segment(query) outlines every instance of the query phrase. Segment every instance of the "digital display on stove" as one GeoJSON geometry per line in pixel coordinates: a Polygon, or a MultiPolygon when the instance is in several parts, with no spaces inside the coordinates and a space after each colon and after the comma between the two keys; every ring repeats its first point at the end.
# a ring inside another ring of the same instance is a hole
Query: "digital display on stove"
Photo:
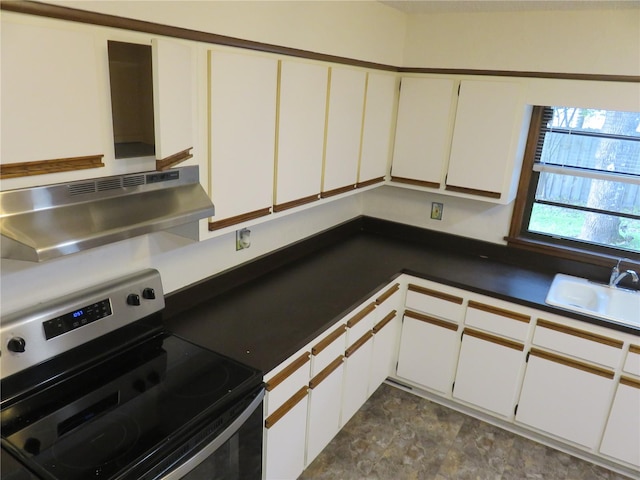
{"type": "Polygon", "coordinates": [[[111,304],[109,298],[104,300],[88,305],[50,320],[43,322],[43,325],[46,339],[48,340],[96,321],[108,316],[112,314],[111,304]]]}

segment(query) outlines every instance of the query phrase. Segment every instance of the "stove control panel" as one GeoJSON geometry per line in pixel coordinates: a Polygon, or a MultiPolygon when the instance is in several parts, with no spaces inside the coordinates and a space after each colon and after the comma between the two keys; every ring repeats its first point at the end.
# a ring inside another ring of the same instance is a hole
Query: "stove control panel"
{"type": "Polygon", "coordinates": [[[164,298],[159,271],[148,269],[91,287],[83,291],[46,302],[37,305],[0,318],[0,350],[2,357],[0,364],[0,378],[4,378],[17,372],[47,360],[92,340],[160,311],[164,308],[164,298]]]}

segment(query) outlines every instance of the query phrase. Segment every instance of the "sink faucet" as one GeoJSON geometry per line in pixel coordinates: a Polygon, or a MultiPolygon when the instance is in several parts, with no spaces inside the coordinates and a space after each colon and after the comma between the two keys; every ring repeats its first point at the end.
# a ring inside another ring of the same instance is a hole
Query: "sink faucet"
{"type": "Polygon", "coordinates": [[[611,274],[609,283],[609,287],[617,287],[619,283],[625,276],[630,275],[632,278],[633,283],[638,283],[639,279],[638,273],[636,271],[629,269],[620,273],[620,263],[624,260],[628,259],[619,259],[617,263],[613,268],[611,274]]]}

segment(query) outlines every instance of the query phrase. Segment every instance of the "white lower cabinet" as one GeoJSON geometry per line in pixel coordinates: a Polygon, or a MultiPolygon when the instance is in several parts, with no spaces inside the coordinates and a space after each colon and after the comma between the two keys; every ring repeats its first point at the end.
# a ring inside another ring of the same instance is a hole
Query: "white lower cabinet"
{"type": "Polygon", "coordinates": [[[308,406],[307,397],[308,393],[306,385],[265,420],[266,437],[265,460],[265,476],[267,480],[287,480],[297,478],[303,471],[305,464],[305,447],[308,406]]]}
{"type": "Polygon", "coordinates": [[[618,386],[606,427],[600,449],[601,453],[630,464],[640,469],[640,380],[622,377],[618,386]]]}
{"type": "Polygon", "coordinates": [[[366,401],[369,395],[369,379],[373,347],[373,333],[370,330],[348,348],[345,353],[346,360],[344,389],[342,402],[341,427],[345,425],[357,411],[366,401]]]}
{"type": "Polygon", "coordinates": [[[401,336],[397,368],[396,372],[398,376],[431,389],[447,394],[451,391],[460,341],[459,328],[457,324],[407,310],[404,315],[401,336]]]}
{"type": "Polygon", "coordinates": [[[505,417],[511,417],[514,412],[518,391],[520,373],[525,360],[523,344],[470,329],[465,329],[461,346],[453,394],[454,398],[467,402],[505,417]]]}
{"type": "Polygon", "coordinates": [[[309,407],[308,418],[306,465],[310,464],[340,430],[340,418],[342,402],[342,396],[344,373],[344,356],[339,356],[330,364],[310,381],[309,407]]]}
{"type": "Polygon", "coordinates": [[[384,382],[386,378],[392,374],[395,364],[395,352],[400,324],[400,319],[395,309],[386,315],[381,321],[376,324],[372,330],[374,334],[372,359],[371,363],[369,383],[369,395],[373,394],[378,387],[384,382]]]}
{"type": "Polygon", "coordinates": [[[516,416],[517,422],[570,441],[590,449],[596,448],[608,410],[613,386],[614,372],[537,349],[531,349],[516,416]]]}

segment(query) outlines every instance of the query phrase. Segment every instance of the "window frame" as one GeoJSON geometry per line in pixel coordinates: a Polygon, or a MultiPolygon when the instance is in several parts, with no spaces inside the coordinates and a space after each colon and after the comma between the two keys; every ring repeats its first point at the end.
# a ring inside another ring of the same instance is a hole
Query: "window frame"
{"type": "Polygon", "coordinates": [[[534,172],[534,165],[541,131],[544,127],[544,111],[548,106],[535,105],[533,107],[516,198],[514,204],[509,233],[505,239],[510,247],[519,248],[577,261],[585,262],[596,265],[610,266],[621,258],[626,258],[636,262],[640,262],[640,255],[630,251],[565,239],[555,239],[543,234],[528,233],[528,227],[540,172],[534,172]]]}

